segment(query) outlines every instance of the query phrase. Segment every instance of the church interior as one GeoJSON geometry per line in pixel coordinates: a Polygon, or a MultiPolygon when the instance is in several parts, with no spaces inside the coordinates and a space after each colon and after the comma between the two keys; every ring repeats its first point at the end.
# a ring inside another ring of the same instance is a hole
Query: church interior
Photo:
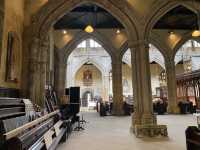
{"type": "Polygon", "coordinates": [[[163,1],[153,0],[11,0],[0,0],[0,150],[66,150],[104,150],[169,150],[200,150],[200,0],[167,0],[163,1]]]}

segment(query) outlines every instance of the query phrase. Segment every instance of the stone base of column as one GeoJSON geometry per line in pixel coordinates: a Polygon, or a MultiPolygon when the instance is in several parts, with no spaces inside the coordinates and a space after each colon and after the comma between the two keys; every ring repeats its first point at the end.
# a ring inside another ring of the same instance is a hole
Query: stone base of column
{"type": "Polygon", "coordinates": [[[123,104],[124,103],[115,103],[114,101],[112,111],[112,115],[116,116],[120,116],[124,115],[123,104]]]}
{"type": "Polygon", "coordinates": [[[120,109],[118,110],[114,110],[112,111],[112,115],[117,116],[123,116],[124,115],[124,111],[120,109]]]}
{"type": "Polygon", "coordinates": [[[136,125],[141,124],[141,117],[138,113],[134,112],[132,115],[132,123],[133,127],[136,125]]]}
{"type": "Polygon", "coordinates": [[[133,115],[132,121],[132,125],[131,129],[132,131],[136,136],[136,137],[140,138],[149,137],[166,137],[168,136],[167,127],[166,125],[157,125],[157,119],[155,115],[151,114],[143,114],[142,117],[140,115],[134,114],[133,115]]]}
{"type": "Polygon", "coordinates": [[[157,124],[157,119],[156,115],[152,114],[143,114],[142,117],[142,124],[157,124]]]}
{"type": "Polygon", "coordinates": [[[168,137],[167,126],[165,125],[136,125],[134,126],[136,127],[132,128],[133,132],[137,138],[152,137],[168,137]]]}
{"type": "Polygon", "coordinates": [[[169,107],[167,108],[167,112],[170,114],[179,114],[180,112],[180,110],[178,106],[173,106],[175,107],[169,107]]]}

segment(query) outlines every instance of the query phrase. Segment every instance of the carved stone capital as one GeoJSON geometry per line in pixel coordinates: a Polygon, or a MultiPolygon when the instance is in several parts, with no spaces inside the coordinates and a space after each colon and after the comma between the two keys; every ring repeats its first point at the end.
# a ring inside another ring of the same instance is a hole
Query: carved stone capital
{"type": "Polygon", "coordinates": [[[165,63],[166,67],[166,71],[170,71],[170,72],[175,69],[175,61],[170,59],[168,60],[166,60],[165,63]]]}
{"type": "Polygon", "coordinates": [[[129,48],[132,49],[137,49],[143,47],[147,49],[149,49],[149,43],[145,40],[137,40],[139,41],[130,42],[129,44],[129,48]]]}

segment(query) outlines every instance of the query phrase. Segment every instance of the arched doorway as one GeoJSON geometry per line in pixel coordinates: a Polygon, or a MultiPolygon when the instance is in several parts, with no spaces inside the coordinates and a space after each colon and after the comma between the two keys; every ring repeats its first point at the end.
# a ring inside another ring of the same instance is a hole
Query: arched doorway
{"type": "Polygon", "coordinates": [[[104,96],[104,91],[103,80],[102,76],[103,74],[96,66],[91,63],[87,63],[85,64],[79,68],[79,69],[76,73],[74,79],[75,77],[75,86],[79,86],[80,88],[80,96],[82,104],[81,103],[82,107],[94,108],[92,109],[94,109],[96,105],[97,99],[94,98],[100,98],[104,101],[105,101],[104,96]]]}
{"type": "MultiPolygon", "coordinates": [[[[69,56],[67,62],[67,69],[66,74],[67,78],[65,87],[76,86],[80,86],[83,92],[84,90],[89,88],[94,90],[91,91],[94,91],[93,95],[99,99],[101,98],[104,102],[109,100],[109,72],[111,68],[111,58],[110,56],[104,48],[95,40],[91,38],[83,40],[80,44],[79,42],[78,44],[74,50],[69,56]],[[87,75],[92,79],[86,79],[87,75]],[[87,82],[83,82],[87,80],[89,81],[87,82]]],[[[81,94],[82,96],[82,91],[81,94]]]]}
{"type": "Polygon", "coordinates": [[[94,101],[94,99],[93,94],[91,90],[91,89],[83,93],[81,100],[81,107],[87,107],[90,105],[88,104],[94,101]]]}

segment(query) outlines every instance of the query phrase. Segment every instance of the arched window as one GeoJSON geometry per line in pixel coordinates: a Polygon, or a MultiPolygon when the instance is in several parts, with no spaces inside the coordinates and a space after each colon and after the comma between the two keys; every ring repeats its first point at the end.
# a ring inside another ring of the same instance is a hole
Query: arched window
{"type": "Polygon", "coordinates": [[[86,48],[86,40],[85,40],[81,42],[77,47],[78,48],[86,48]]]}
{"type": "Polygon", "coordinates": [[[95,48],[102,47],[101,45],[92,39],[90,39],[89,42],[89,44],[91,48],[95,48]]]}

